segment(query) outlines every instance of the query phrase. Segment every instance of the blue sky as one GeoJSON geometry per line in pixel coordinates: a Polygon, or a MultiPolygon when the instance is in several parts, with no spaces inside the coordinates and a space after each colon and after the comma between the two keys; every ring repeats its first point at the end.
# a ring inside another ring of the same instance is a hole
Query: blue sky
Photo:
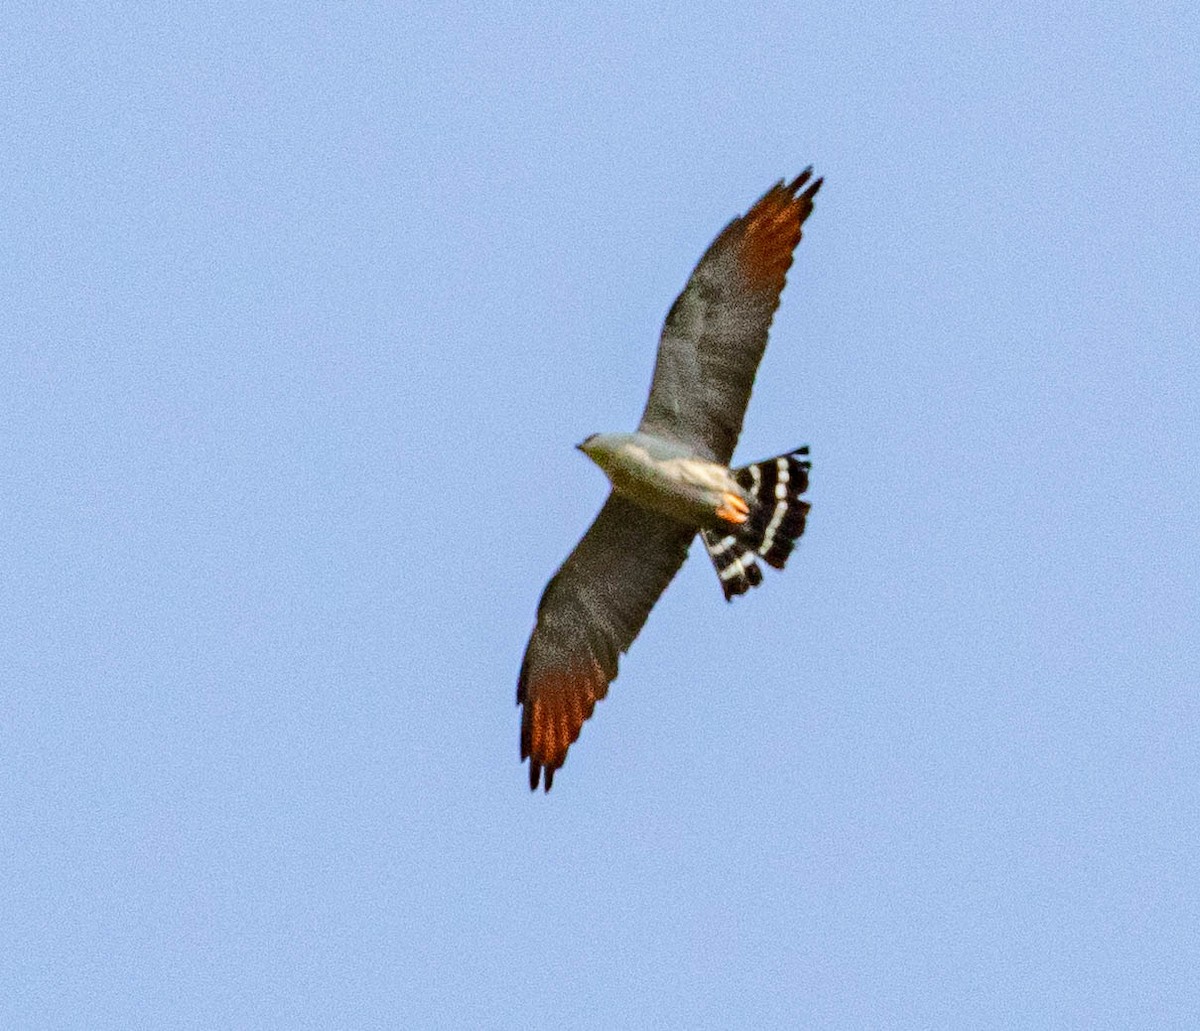
{"type": "Polygon", "coordinates": [[[0,1026],[33,1028],[712,1027],[1192,1027],[1200,1020],[1197,467],[1200,16],[1193,5],[1113,3],[968,9],[949,4],[749,5],[259,5],[9,4],[2,18],[4,376],[0,381],[2,943],[0,1026]],[[530,796],[517,756],[516,674],[541,589],[604,499],[603,475],[572,447],[591,431],[632,429],[643,405],[662,317],[708,241],[774,181],[812,163],[826,179],[783,298],[737,455],[750,461],[808,442],[814,462],[810,527],[786,572],[729,606],[698,548],[660,603],[548,795],[530,796]]]}

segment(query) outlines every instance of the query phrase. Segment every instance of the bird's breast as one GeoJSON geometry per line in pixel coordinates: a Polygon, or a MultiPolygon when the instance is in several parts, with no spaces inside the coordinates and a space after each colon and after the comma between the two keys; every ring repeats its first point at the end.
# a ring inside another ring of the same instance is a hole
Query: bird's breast
{"type": "Polygon", "coordinates": [[[631,448],[624,460],[611,470],[610,475],[615,491],[642,506],[692,526],[710,526],[720,522],[715,513],[730,492],[742,498],[744,493],[729,470],[723,466],[692,457],[654,458],[641,448],[631,448]]]}

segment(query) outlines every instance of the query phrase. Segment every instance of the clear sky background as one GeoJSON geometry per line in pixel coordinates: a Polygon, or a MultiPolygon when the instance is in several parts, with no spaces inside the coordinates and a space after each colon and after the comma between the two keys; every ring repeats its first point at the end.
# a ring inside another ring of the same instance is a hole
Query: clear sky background
{"type": "Polygon", "coordinates": [[[787,4],[7,4],[0,19],[3,376],[0,381],[0,1026],[11,1028],[753,1027],[942,1028],[1200,1027],[1200,561],[1200,359],[1200,7],[1115,1],[1101,4],[787,4]],[[517,754],[516,675],[541,590],[606,496],[603,475],[572,447],[591,431],[632,429],[646,396],[661,319],[711,237],[769,186],[812,162],[826,179],[783,297],[737,455],[751,461],[808,442],[813,449],[812,519],[787,572],[729,606],[698,546],[648,622],[548,795],[531,796],[517,754]]]}

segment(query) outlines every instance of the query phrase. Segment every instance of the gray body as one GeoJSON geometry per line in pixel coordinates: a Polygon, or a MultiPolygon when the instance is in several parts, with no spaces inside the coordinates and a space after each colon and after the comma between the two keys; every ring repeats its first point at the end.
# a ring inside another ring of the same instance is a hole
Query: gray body
{"type": "Polygon", "coordinates": [[[607,474],[615,492],[644,507],[694,528],[720,529],[729,526],[716,513],[730,493],[747,502],[749,497],[727,466],[698,457],[694,451],[680,444],[642,432],[595,434],[577,446],[607,474]]]}

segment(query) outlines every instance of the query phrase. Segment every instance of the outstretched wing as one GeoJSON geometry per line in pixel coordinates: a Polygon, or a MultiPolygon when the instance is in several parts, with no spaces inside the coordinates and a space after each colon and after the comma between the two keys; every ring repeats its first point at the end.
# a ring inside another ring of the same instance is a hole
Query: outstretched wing
{"type": "Polygon", "coordinates": [[[708,248],[668,314],[660,342],[650,395],[639,429],[644,432],[673,439],[712,460],[728,465],[739,435],[757,368],[764,352],[769,329],[801,231],[823,179],[815,180],[800,194],[812,175],[809,167],[790,183],[778,182],[744,216],[731,222],[708,248]]]}
{"type": "Polygon", "coordinates": [[[651,609],[684,561],[695,529],[643,509],[613,493],[587,532],[548,584],[539,603],[536,624],[525,653],[518,684],[517,703],[523,706],[520,745],[521,759],[530,759],[530,787],[535,789],[544,770],[546,792],[551,788],[554,772],[563,765],[568,748],[617,673],[619,654],[626,651],[640,630],[651,609]]]}

